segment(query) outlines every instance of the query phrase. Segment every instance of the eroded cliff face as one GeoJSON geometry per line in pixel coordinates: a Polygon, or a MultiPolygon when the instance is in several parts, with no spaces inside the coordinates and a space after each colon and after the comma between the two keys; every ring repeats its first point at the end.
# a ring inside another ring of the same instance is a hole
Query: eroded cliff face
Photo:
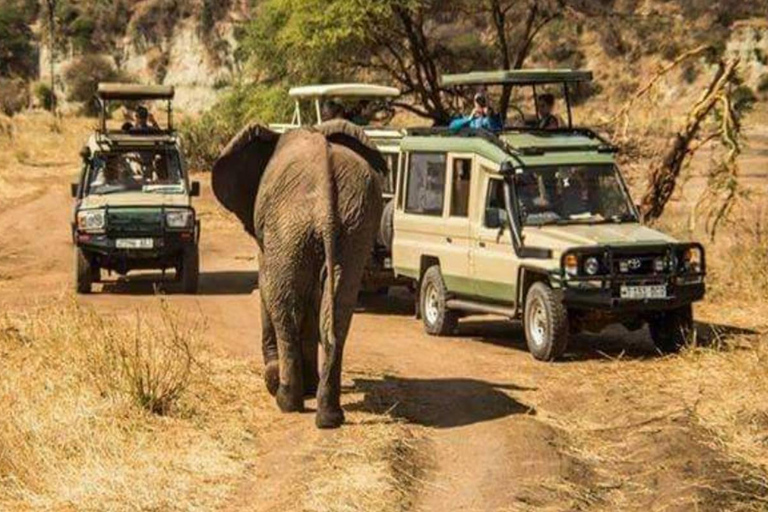
{"type": "MultiPolygon", "coordinates": [[[[169,28],[165,27],[164,33],[133,30],[131,26],[126,27],[125,35],[115,38],[114,49],[96,53],[107,59],[119,70],[128,74],[137,82],[172,85],[176,87],[175,108],[188,112],[198,112],[210,107],[233,80],[233,76],[238,72],[238,64],[233,56],[237,46],[235,31],[247,18],[245,6],[235,3],[223,20],[217,22],[204,33],[199,20],[193,16],[174,21],[169,28]]],[[[61,78],[66,69],[76,61],[80,55],[69,46],[57,52],[54,69],[57,76],[57,89],[66,95],[66,85],[61,78]]],[[[47,82],[50,78],[50,53],[47,45],[41,45],[39,55],[40,80],[47,82]]]]}
{"type": "Polygon", "coordinates": [[[726,55],[740,58],[742,77],[747,85],[753,89],[759,89],[763,87],[768,87],[768,20],[762,19],[739,22],[735,25],[730,38],[726,46],[726,55]]]}

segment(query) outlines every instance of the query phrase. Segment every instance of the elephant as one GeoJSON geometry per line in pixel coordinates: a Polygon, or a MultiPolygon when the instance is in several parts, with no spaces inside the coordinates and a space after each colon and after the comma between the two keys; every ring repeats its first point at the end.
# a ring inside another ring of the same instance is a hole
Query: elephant
{"type": "Polygon", "coordinates": [[[378,231],[382,209],[382,180],[387,168],[386,161],[360,127],[338,119],[312,127],[297,128],[280,135],[256,123],[246,126],[225,147],[212,168],[212,187],[218,201],[237,216],[259,247],[259,287],[261,295],[262,347],[265,365],[264,379],[267,387],[282,412],[303,412],[305,398],[317,395],[316,425],[320,428],[336,428],[345,421],[340,402],[343,351],[365,266],[378,231]],[[324,362],[318,375],[318,346],[324,350],[324,362]]]}

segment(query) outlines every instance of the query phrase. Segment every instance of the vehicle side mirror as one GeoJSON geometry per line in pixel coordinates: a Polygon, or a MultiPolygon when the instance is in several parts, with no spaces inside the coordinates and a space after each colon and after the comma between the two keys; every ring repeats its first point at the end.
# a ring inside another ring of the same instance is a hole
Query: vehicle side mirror
{"type": "Polygon", "coordinates": [[[191,184],[190,193],[190,197],[199,197],[200,195],[200,183],[197,181],[192,181],[191,184]]]}
{"type": "Polygon", "coordinates": [[[87,146],[83,146],[80,151],[79,154],[84,163],[90,160],[91,154],[90,148],[87,146]]]}
{"type": "Polygon", "coordinates": [[[79,184],[77,183],[71,183],[71,196],[72,198],[76,198],[78,194],[79,184]]]}

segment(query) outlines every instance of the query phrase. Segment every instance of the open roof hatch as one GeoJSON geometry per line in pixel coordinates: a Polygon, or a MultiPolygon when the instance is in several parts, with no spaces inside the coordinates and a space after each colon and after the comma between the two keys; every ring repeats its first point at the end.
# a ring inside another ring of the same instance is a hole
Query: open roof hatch
{"type": "Polygon", "coordinates": [[[520,69],[518,70],[479,71],[461,74],[449,74],[441,76],[441,84],[445,87],[478,86],[495,86],[499,85],[518,86],[531,86],[536,104],[536,115],[538,120],[538,102],[537,85],[547,85],[554,84],[562,86],[563,94],[566,104],[568,119],[568,129],[573,128],[569,85],[581,82],[590,82],[593,78],[592,71],[584,70],[558,69],[520,69]]]}
{"type": "Polygon", "coordinates": [[[173,131],[172,109],[172,101],[175,94],[175,90],[173,86],[160,85],[151,85],[120,83],[98,83],[96,95],[99,100],[101,107],[101,129],[102,133],[107,133],[106,123],[107,119],[108,103],[112,101],[167,100],[167,127],[166,132],[169,133],[173,131]]]}

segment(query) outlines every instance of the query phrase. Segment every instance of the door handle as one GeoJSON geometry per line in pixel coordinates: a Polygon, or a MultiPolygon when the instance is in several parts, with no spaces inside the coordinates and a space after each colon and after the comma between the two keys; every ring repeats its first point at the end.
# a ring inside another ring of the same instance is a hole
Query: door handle
{"type": "Polygon", "coordinates": [[[448,243],[452,243],[452,241],[453,241],[451,237],[446,237],[446,242],[448,243]]]}
{"type": "Polygon", "coordinates": [[[482,241],[478,243],[478,246],[481,248],[485,248],[486,246],[485,242],[482,242],[482,241]]]}

